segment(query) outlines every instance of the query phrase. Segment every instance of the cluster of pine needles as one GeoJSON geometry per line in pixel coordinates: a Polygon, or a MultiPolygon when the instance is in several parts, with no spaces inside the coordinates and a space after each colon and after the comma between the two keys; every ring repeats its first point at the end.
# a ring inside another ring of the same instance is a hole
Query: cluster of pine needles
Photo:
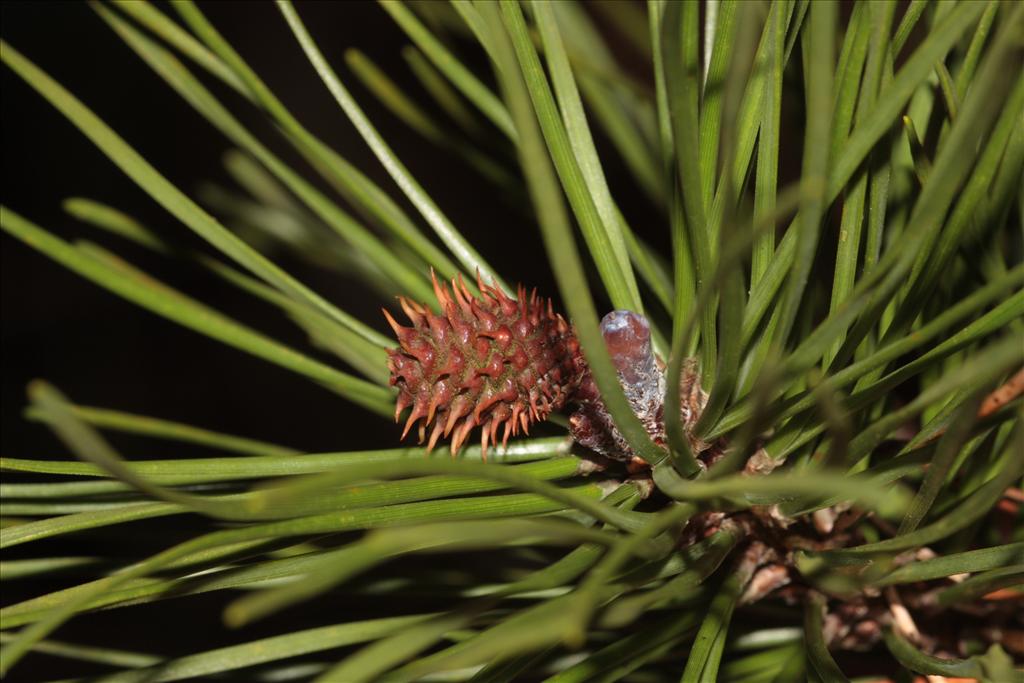
{"type": "Polygon", "coordinates": [[[29,56],[4,41],[1,60],[168,213],[161,225],[148,225],[92,198],[67,199],[72,218],[171,259],[196,263],[295,322],[317,353],[295,349],[177,290],[93,242],[67,242],[19,213],[15,195],[0,216],[8,250],[32,248],[111,293],[241,351],[293,371],[383,420],[394,418],[383,320],[358,320],[278,266],[273,256],[358,279],[385,306],[397,295],[431,302],[430,272],[508,287],[523,275],[495,272],[473,241],[475,229],[458,229],[394,152],[348,89],[356,82],[410,129],[493,184],[495,206],[513,196],[527,210],[518,239],[542,243],[565,311],[616,426],[651,469],[646,477],[595,464],[558,423],[494,450],[463,447],[457,459],[411,447],[312,453],[156,418],[73,403],[46,382],[30,385],[26,416],[50,427],[74,456],[61,460],[5,453],[0,548],[18,550],[0,563],[2,582],[50,591],[0,609],[0,672],[12,680],[41,680],[47,657],[65,658],[103,681],[245,680],[394,681],[827,681],[964,677],[999,683],[1022,679],[1024,551],[1021,482],[1024,471],[1024,270],[1021,221],[1024,214],[1024,4],[1017,2],[731,0],[575,3],[543,0],[379,2],[410,41],[403,54],[422,91],[411,96],[362,52],[349,50],[345,65],[327,61],[319,46],[332,40],[330,25],[308,26],[290,0],[235,11],[278,12],[324,87],[394,182],[382,187],[310,132],[192,1],[92,3],[99,20],[231,143],[225,167],[237,185],[191,198],[29,56]],[[597,325],[601,313],[615,308],[645,314],[671,387],[694,358],[708,399],[695,425],[680,424],[678,392],[666,392],[666,444],[653,442],[629,407],[597,325]],[[200,651],[181,653],[171,619],[161,635],[166,651],[127,651],[117,630],[93,630],[84,641],[61,639],[62,624],[114,609],[127,629],[196,594],[226,595],[216,640],[200,651]],[[192,535],[154,555],[138,555],[129,541],[113,556],[89,538],[161,534],[175,516],[192,535]],[[183,458],[133,461],[112,445],[121,431],[181,443],[183,458]],[[253,134],[224,101],[263,113],[303,167],[294,168],[253,134]],[[616,202],[636,192],[662,220],[642,225],[616,202]],[[217,256],[181,251],[169,237],[186,228],[207,241],[217,256]],[[691,449],[691,438],[723,444],[722,457],[706,469],[691,449]],[[329,623],[302,619],[318,599],[339,605],[329,623]],[[629,187],[609,186],[613,164],[629,187]],[[188,457],[188,443],[216,457],[188,457]]]}

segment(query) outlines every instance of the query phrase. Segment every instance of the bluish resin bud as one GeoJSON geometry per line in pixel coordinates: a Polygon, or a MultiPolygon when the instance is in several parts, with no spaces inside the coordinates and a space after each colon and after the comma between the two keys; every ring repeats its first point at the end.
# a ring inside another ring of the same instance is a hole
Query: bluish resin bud
{"type": "Polygon", "coordinates": [[[603,317],[600,327],[608,350],[621,378],[625,384],[634,385],[647,380],[655,375],[657,371],[651,340],[650,327],[643,316],[628,310],[614,310],[603,317]]]}

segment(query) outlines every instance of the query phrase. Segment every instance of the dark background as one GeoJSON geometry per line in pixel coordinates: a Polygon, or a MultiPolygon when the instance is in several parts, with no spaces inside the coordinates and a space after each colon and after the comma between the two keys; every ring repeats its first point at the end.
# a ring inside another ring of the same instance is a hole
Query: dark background
{"type": "MultiPolygon", "coordinates": [[[[25,383],[38,376],[51,381],[76,402],[153,415],[317,451],[387,446],[398,441],[395,427],[352,406],[297,375],[213,341],[127,303],[61,267],[6,234],[2,238],[2,451],[10,457],[48,457],[60,448],[43,427],[22,420],[25,383]]],[[[199,269],[184,267],[76,221],[60,209],[63,198],[85,196],[123,209],[169,241],[192,248],[210,249],[138,188],[61,115],[8,69],[2,70],[3,202],[21,215],[64,238],[93,240],[212,306],[313,355],[317,353],[282,316],[199,269]]],[[[191,195],[204,180],[232,186],[220,162],[230,143],[163,83],[83,2],[5,2],[1,6],[4,39],[76,95],[179,188],[191,195]]],[[[349,46],[361,49],[423,104],[429,102],[398,52],[409,41],[382,9],[372,2],[300,3],[299,10],[324,52],[390,144],[449,217],[506,278],[556,293],[535,225],[495,197],[498,193],[457,159],[409,131],[377,103],[347,69],[342,55],[349,46]]],[[[276,8],[270,3],[217,2],[200,5],[209,18],[292,111],[312,131],[395,196],[415,219],[419,218],[366,147],[309,65],[276,8]]],[[[282,266],[329,300],[384,331],[378,298],[342,277],[276,256],[282,266]]],[[[254,108],[188,62],[189,66],[254,133],[312,181],[321,182],[254,108]]],[[[620,202],[643,208],[643,198],[611,158],[610,180],[622,188],[620,202]]],[[[135,457],[168,457],[182,452],[146,440],[130,453],[135,457]]],[[[486,78],[491,72],[482,54],[467,45],[463,53],[486,78]]],[[[646,220],[649,234],[666,234],[661,226],[646,220]]],[[[495,129],[495,145],[503,142],[495,129]]]]}

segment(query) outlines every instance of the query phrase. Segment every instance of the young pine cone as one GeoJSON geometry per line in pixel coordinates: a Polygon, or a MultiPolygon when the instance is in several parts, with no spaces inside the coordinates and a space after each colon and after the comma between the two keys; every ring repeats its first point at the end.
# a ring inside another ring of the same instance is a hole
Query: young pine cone
{"type": "MultiPolygon", "coordinates": [[[[616,427],[598,391],[570,325],[553,311],[550,300],[541,301],[535,291],[528,297],[521,285],[515,299],[478,278],[479,298],[474,298],[461,278],[452,281],[452,290],[434,280],[434,291],[444,315],[436,315],[421,305],[399,296],[399,302],[413,326],[401,327],[385,309],[384,313],[398,338],[400,347],[389,351],[390,384],[399,388],[395,419],[411,406],[402,437],[419,421],[418,438],[431,450],[441,436],[452,436],[451,451],[454,456],[475,427],[481,426],[481,443],[484,458],[489,443],[496,443],[499,427],[503,446],[511,436],[572,403],[570,430],[575,442],[609,458],[636,463],[638,459],[616,427]]],[[[664,366],[653,353],[649,324],[642,315],[628,311],[613,311],[603,318],[600,329],[631,407],[657,445],[665,445],[663,405],[665,390],[664,366]]],[[[681,380],[681,418],[688,433],[707,399],[699,384],[695,360],[686,362],[681,380]]],[[[691,436],[691,446],[698,454],[710,446],[691,436]]]]}
{"type": "Polygon", "coordinates": [[[503,428],[502,444],[521,429],[527,433],[531,423],[546,419],[552,411],[561,409],[576,389],[585,372],[585,363],[570,325],[553,311],[551,301],[539,299],[535,289],[528,298],[522,285],[514,299],[496,287],[484,284],[478,274],[479,299],[472,296],[461,277],[452,281],[451,291],[434,277],[434,291],[443,314],[437,316],[420,304],[399,296],[399,302],[413,326],[401,327],[387,310],[383,310],[401,345],[389,352],[390,384],[399,388],[395,417],[397,421],[404,408],[413,407],[404,426],[403,439],[417,421],[419,441],[427,440],[428,451],[434,447],[440,437],[452,435],[451,452],[455,454],[476,426],[482,427],[481,442],[484,458],[489,443],[496,443],[499,426],[503,428]]]}

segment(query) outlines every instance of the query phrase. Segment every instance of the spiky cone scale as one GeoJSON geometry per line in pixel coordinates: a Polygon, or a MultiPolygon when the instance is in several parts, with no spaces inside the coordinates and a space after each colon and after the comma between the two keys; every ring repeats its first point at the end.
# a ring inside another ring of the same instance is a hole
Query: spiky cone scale
{"type": "Polygon", "coordinates": [[[387,310],[383,311],[400,344],[389,352],[390,385],[398,387],[395,417],[397,422],[405,408],[411,408],[402,433],[403,439],[417,422],[419,442],[426,440],[428,453],[442,437],[451,437],[451,452],[454,457],[475,427],[481,427],[482,454],[486,457],[488,445],[497,442],[499,428],[503,445],[521,430],[528,433],[531,424],[546,419],[550,412],[561,409],[575,391],[586,366],[577,340],[565,318],[553,312],[551,301],[539,299],[535,289],[528,297],[522,285],[514,298],[477,278],[480,297],[474,297],[460,278],[451,281],[451,290],[432,275],[434,289],[442,314],[436,315],[418,303],[399,296],[399,303],[412,324],[409,328],[399,325],[387,310]]]}

